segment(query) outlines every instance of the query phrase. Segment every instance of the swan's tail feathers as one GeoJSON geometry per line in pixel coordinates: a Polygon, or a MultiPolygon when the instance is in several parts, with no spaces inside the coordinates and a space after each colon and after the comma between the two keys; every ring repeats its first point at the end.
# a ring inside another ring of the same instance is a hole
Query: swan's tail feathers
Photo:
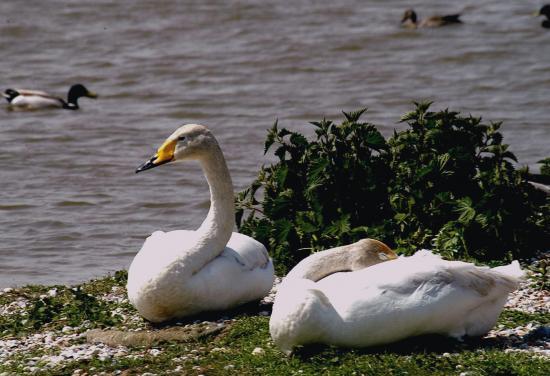
{"type": "Polygon", "coordinates": [[[479,303],[479,305],[471,310],[465,318],[464,324],[465,334],[469,336],[480,336],[485,334],[495,325],[508,297],[508,294],[517,289],[524,274],[520,267],[518,262],[515,261],[508,265],[494,268],[468,266],[468,264],[456,270],[456,275],[459,283],[466,287],[466,291],[476,292],[478,299],[471,300],[479,303]]]}
{"type": "Polygon", "coordinates": [[[522,270],[518,261],[514,260],[511,264],[503,266],[493,268],[493,270],[506,276],[509,277],[519,280],[524,278],[525,274],[523,270],[522,270]]]}
{"type": "Polygon", "coordinates": [[[474,292],[483,297],[492,299],[503,294],[507,294],[517,289],[523,273],[519,267],[519,264],[515,263],[506,266],[495,268],[479,267],[466,263],[457,267],[447,269],[452,275],[455,282],[460,286],[464,287],[466,291],[474,292]]]}

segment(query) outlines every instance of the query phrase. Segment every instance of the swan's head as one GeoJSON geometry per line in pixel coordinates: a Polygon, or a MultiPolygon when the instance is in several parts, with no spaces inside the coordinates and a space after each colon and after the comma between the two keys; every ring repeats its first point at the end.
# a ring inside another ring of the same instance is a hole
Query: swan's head
{"type": "Polygon", "coordinates": [[[385,244],[375,239],[365,238],[351,245],[350,246],[350,252],[351,270],[353,271],[362,269],[385,261],[397,259],[399,257],[385,244]]]}
{"type": "Polygon", "coordinates": [[[216,140],[208,128],[204,126],[195,124],[188,124],[180,127],[171,135],[167,138],[150,160],[149,160],[136,169],[136,173],[156,167],[167,163],[184,160],[200,160],[214,149],[219,148],[216,140]]]}

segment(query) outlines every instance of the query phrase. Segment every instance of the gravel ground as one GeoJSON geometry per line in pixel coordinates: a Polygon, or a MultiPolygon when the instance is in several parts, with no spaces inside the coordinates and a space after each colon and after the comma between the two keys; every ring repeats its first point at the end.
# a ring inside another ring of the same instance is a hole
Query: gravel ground
{"type": "MultiPolygon", "coordinates": [[[[91,324],[86,322],[78,327],[63,327],[61,331],[53,331],[31,334],[25,337],[0,340],[0,364],[8,365],[12,362],[25,362],[25,371],[31,374],[41,368],[54,368],[65,362],[69,363],[78,360],[96,358],[102,360],[113,360],[124,357],[158,356],[164,350],[159,346],[146,349],[120,346],[110,346],[100,343],[90,343],[86,341],[86,334],[91,324]]],[[[532,322],[515,328],[495,327],[482,341],[498,344],[506,352],[514,351],[529,352],[536,356],[550,357],[550,323],[541,324],[532,322]]],[[[548,290],[533,287],[532,278],[522,283],[520,289],[510,295],[505,308],[531,314],[536,313],[548,313],[550,309],[550,295],[548,290]]],[[[117,313],[123,317],[123,323],[117,329],[132,331],[150,328],[151,327],[133,312],[117,309],[117,313]]],[[[190,323],[175,323],[174,325],[186,328],[192,327],[198,334],[202,327],[206,330],[212,327],[229,327],[235,319],[228,317],[222,317],[208,321],[197,321],[190,323]]],[[[256,314],[268,316],[281,278],[277,278],[272,290],[254,310],[256,314]]],[[[25,308],[29,302],[21,298],[0,307],[0,315],[7,316],[15,314],[25,308]]],[[[124,288],[114,287],[110,293],[100,297],[103,300],[122,304],[127,302],[124,288]]],[[[174,362],[186,362],[196,360],[206,348],[190,348],[174,362]]],[[[75,370],[74,375],[82,375],[93,370],[75,370]]],[[[52,289],[47,294],[51,296],[56,295],[56,290],[52,289]]],[[[208,351],[225,351],[225,348],[215,348],[208,351]]],[[[11,289],[4,289],[0,295],[11,292],[11,289]]],[[[0,373],[0,376],[8,376],[10,373],[0,373]]],[[[451,354],[445,353],[441,356],[451,356],[451,354]]],[[[176,373],[182,369],[175,368],[176,373]]]]}
{"type": "MultiPolygon", "coordinates": [[[[531,323],[513,328],[505,328],[501,325],[499,325],[489,332],[485,338],[493,339],[497,341],[502,345],[506,347],[505,352],[514,351],[532,352],[544,356],[550,357],[550,323],[546,322],[541,325],[537,323],[531,323]]],[[[548,290],[536,289],[531,286],[530,280],[522,283],[521,287],[510,295],[505,306],[506,309],[515,310],[527,313],[546,313],[550,312],[550,294],[548,290]]]]}

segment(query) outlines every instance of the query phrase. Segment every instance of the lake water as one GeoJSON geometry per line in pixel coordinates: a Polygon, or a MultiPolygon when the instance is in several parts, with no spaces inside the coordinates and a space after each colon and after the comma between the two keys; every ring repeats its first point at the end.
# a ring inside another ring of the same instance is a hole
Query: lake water
{"type": "Polygon", "coordinates": [[[453,2],[401,1],[210,1],[24,1],[4,0],[0,2],[1,90],[10,87],[41,89],[65,96],[69,85],[80,82],[100,95],[99,100],[80,99],[81,111],[0,111],[0,287],[34,283],[76,283],[126,267],[151,231],[197,227],[208,210],[208,188],[197,165],[190,163],[162,167],[136,176],[134,169],[151,155],[165,138],[182,123],[198,122],[210,126],[222,146],[238,191],[252,181],[261,165],[270,159],[262,154],[266,130],[278,118],[280,125],[311,134],[308,122],[325,118],[341,120],[340,110],[370,109],[364,119],[379,125],[385,136],[404,126],[397,121],[414,100],[432,99],[434,109],[449,108],[503,123],[504,138],[523,164],[537,169],[536,161],[550,155],[550,31],[540,27],[541,20],[530,15],[541,7],[541,1],[457,1],[453,2]],[[436,13],[462,12],[464,25],[435,29],[402,30],[398,25],[405,6],[413,6],[421,18],[436,13]]]}

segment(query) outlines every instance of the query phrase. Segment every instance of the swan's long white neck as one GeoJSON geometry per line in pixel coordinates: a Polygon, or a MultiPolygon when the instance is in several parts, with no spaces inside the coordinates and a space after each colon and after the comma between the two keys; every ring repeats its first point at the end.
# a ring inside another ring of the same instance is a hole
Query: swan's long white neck
{"type": "Polygon", "coordinates": [[[202,236],[213,242],[219,242],[224,248],[231,235],[235,223],[234,210],[234,195],[232,181],[225,160],[221,151],[216,144],[216,152],[210,153],[201,160],[201,166],[209,185],[211,205],[207,216],[197,231],[202,236]]]}
{"type": "Polygon", "coordinates": [[[202,168],[210,188],[210,193],[211,205],[207,216],[201,225],[196,231],[198,238],[196,245],[191,248],[185,255],[186,263],[192,270],[193,274],[197,272],[209,262],[216,257],[222,252],[230,238],[235,224],[234,209],[234,196],[231,178],[223,155],[218,145],[214,144],[209,152],[204,154],[200,161],[202,168]]]}

